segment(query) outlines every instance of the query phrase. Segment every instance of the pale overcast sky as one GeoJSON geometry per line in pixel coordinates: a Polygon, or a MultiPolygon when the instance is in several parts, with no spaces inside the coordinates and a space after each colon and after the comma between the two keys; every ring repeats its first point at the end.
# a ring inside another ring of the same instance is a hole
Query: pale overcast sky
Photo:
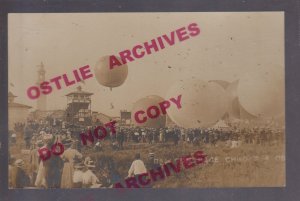
{"type": "MultiPolygon", "coordinates": [[[[172,84],[181,79],[188,79],[192,76],[205,80],[214,80],[219,79],[229,81],[233,81],[249,73],[259,74],[263,71],[273,72],[284,78],[284,12],[272,12],[214,13],[207,12],[205,13],[133,13],[43,14],[9,14],[8,23],[9,31],[8,35],[9,49],[9,83],[13,83],[14,87],[8,87],[17,97],[16,102],[23,103],[35,107],[36,103],[28,98],[26,94],[27,88],[36,83],[38,66],[42,61],[45,66],[47,79],[66,73],[71,73],[73,69],[89,64],[94,74],[93,69],[98,59],[103,55],[116,54],[120,51],[131,48],[135,45],[147,42],[163,34],[169,34],[170,32],[194,22],[198,24],[201,30],[200,35],[169,47],[128,64],[129,71],[125,84],[110,91],[107,87],[102,86],[93,78],[86,80],[83,90],[95,93],[92,97],[92,110],[115,116],[119,114],[120,109],[131,109],[133,103],[139,99],[148,95],[157,95],[167,98],[166,93],[172,84]],[[111,103],[115,106],[111,110],[111,103]]],[[[64,109],[66,105],[66,99],[64,95],[76,89],[77,85],[69,87],[63,87],[61,91],[56,90],[47,96],[47,109],[64,109]]]]}

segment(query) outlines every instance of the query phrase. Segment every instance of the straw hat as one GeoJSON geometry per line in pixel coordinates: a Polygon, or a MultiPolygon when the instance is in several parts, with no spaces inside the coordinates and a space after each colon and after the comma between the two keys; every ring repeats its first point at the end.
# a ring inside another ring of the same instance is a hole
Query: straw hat
{"type": "Polygon", "coordinates": [[[19,167],[20,168],[24,167],[25,164],[23,160],[21,159],[17,159],[15,162],[16,167],[19,167]]]}
{"type": "Polygon", "coordinates": [[[84,165],[85,164],[89,161],[91,161],[91,158],[88,156],[87,156],[84,161],[84,165]]]}
{"type": "Polygon", "coordinates": [[[153,158],[155,154],[152,152],[150,154],[149,152],[149,157],[152,158],[153,158]]]}
{"type": "Polygon", "coordinates": [[[41,135],[45,135],[46,133],[46,132],[42,130],[42,132],[41,130],[39,134],[41,135]]]}
{"type": "Polygon", "coordinates": [[[75,163],[74,166],[74,168],[78,169],[82,169],[84,166],[83,162],[78,162],[80,163],[75,163]]]}
{"type": "Polygon", "coordinates": [[[43,140],[46,142],[48,142],[52,140],[53,136],[52,134],[46,134],[43,136],[43,140]]]}
{"type": "Polygon", "coordinates": [[[87,167],[95,167],[95,163],[94,162],[91,158],[92,157],[87,156],[84,160],[84,165],[87,167]]]}
{"type": "Polygon", "coordinates": [[[91,168],[95,168],[96,167],[94,161],[90,160],[86,162],[85,165],[86,167],[91,168]]]}
{"type": "Polygon", "coordinates": [[[79,169],[84,167],[84,165],[82,159],[81,159],[77,157],[75,157],[73,163],[74,161],[74,168],[75,168],[79,169]]]}
{"type": "Polygon", "coordinates": [[[66,146],[68,146],[72,144],[73,142],[71,139],[67,138],[63,140],[62,143],[66,146]]]}
{"type": "Polygon", "coordinates": [[[44,144],[42,140],[38,140],[37,139],[36,144],[38,147],[42,147],[44,144]]]}
{"type": "Polygon", "coordinates": [[[8,161],[11,165],[14,161],[15,163],[15,156],[13,155],[8,155],[8,161]]]}

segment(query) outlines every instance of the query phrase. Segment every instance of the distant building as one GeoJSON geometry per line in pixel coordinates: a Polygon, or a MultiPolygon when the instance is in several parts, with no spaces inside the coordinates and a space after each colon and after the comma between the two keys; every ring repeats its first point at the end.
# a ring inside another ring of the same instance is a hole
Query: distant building
{"type": "Polygon", "coordinates": [[[92,120],[93,124],[99,125],[107,123],[114,120],[115,121],[119,122],[119,117],[111,117],[105,114],[98,112],[93,111],[92,114],[92,120]]]}
{"type": "Polygon", "coordinates": [[[91,106],[91,96],[94,94],[89,92],[83,91],[81,86],[78,86],[76,91],[67,94],[67,108],[65,112],[66,120],[68,124],[75,125],[77,124],[82,125],[91,125],[92,121],[91,106]]]}
{"type": "MultiPolygon", "coordinates": [[[[42,94],[41,94],[37,100],[37,110],[44,111],[48,110],[47,109],[47,102],[46,95],[42,94]]],[[[37,70],[38,75],[37,82],[36,84],[39,85],[43,82],[45,81],[45,74],[46,72],[44,68],[44,64],[41,62],[42,63],[38,66],[40,67],[38,71],[37,70]]]]}
{"type": "Polygon", "coordinates": [[[131,119],[131,112],[129,112],[125,110],[121,110],[120,113],[120,125],[125,126],[130,126],[132,124],[131,119]]]}
{"type": "Polygon", "coordinates": [[[29,119],[35,121],[40,121],[38,122],[45,121],[49,118],[51,118],[62,121],[64,120],[65,111],[57,109],[58,110],[49,110],[45,111],[37,110],[34,111],[29,114],[29,119]]]}
{"type": "Polygon", "coordinates": [[[29,115],[29,110],[33,107],[22,104],[14,102],[14,99],[18,96],[16,96],[11,92],[9,92],[8,95],[8,116],[9,130],[13,130],[14,128],[15,123],[26,123],[28,115],[29,115]]]}

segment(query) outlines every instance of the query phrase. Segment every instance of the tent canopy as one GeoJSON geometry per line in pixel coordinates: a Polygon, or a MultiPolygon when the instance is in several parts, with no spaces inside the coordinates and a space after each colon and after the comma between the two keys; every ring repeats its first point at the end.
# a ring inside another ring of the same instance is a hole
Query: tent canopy
{"type": "Polygon", "coordinates": [[[218,129],[229,129],[230,128],[226,123],[224,120],[220,120],[211,128],[218,129]]]}

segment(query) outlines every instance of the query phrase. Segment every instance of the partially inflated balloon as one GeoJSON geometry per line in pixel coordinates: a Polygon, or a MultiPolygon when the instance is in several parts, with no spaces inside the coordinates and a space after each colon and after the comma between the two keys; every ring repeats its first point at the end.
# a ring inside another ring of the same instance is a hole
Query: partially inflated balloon
{"type": "Polygon", "coordinates": [[[223,87],[223,88],[226,92],[228,96],[229,100],[229,104],[228,108],[227,113],[229,116],[229,117],[240,118],[240,111],[239,104],[237,98],[237,92],[238,80],[231,83],[223,80],[212,80],[208,82],[213,82],[218,84],[223,87]]]}
{"type": "Polygon", "coordinates": [[[237,98],[237,89],[239,84],[239,80],[237,80],[231,83],[229,83],[228,87],[227,85],[226,91],[229,95],[230,99],[230,101],[232,101],[237,98]]]}
{"type": "Polygon", "coordinates": [[[171,87],[168,92],[166,97],[175,97],[181,94],[182,96],[182,108],[178,109],[175,107],[170,107],[167,112],[171,119],[178,125],[185,128],[196,128],[200,127],[205,128],[209,127],[215,124],[224,115],[228,108],[229,102],[229,98],[227,94],[223,88],[219,84],[212,82],[205,82],[201,80],[194,80],[187,80],[179,82],[171,87]]]}
{"type": "Polygon", "coordinates": [[[159,103],[165,100],[162,97],[154,95],[153,95],[140,99],[134,103],[133,108],[131,112],[131,117],[132,121],[136,126],[154,128],[160,128],[165,127],[166,123],[166,115],[160,114],[160,116],[156,118],[150,119],[145,113],[144,116],[148,118],[147,119],[144,123],[138,123],[135,119],[135,113],[141,110],[146,112],[149,107],[152,106],[157,106],[159,109],[159,103]]]}
{"type": "Polygon", "coordinates": [[[229,98],[229,105],[227,113],[229,116],[229,118],[246,119],[251,119],[256,118],[256,116],[252,115],[241,106],[239,100],[237,96],[237,90],[239,82],[239,80],[237,80],[231,83],[226,81],[220,80],[213,80],[208,82],[214,82],[218,84],[224,88],[229,98]]]}
{"type": "Polygon", "coordinates": [[[271,117],[284,112],[284,82],[283,75],[276,74],[271,71],[267,71],[263,72],[258,72],[248,73],[240,79],[238,87],[238,94],[239,100],[242,106],[248,111],[256,116],[271,117]]]}
{"type": "MultiPolygon", "coordinates": [[[[123,84],[125,81],[127,77],[128,73],[128,67],[126,64],[115,67],[111,69],[110,68],[109,61],[110,63],[109,58],[111,56],[103,56],[105,57],[101,57],[99,61],[96,64],[95,69],[94,67],[95,76],[99,84],[100,84],[107,87],[114,88],[112,87],[117,87],[123,84]]],[[[122,60],[120,58],[116,58],[120,61],[122,60]]]]}

